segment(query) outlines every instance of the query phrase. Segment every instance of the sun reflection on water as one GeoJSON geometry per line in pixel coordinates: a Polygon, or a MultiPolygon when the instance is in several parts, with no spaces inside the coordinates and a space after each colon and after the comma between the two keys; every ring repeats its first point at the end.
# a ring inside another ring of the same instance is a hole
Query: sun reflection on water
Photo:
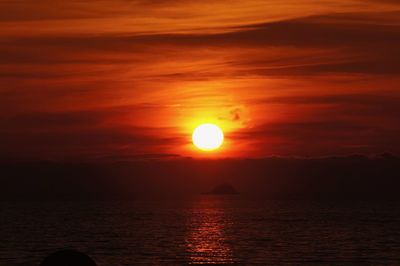
{"type": "Polygon", "coordinates": [[[232,219],[227,213],[224,204],[224,197],[203,197],[194,203],[191,218],[189,221],[189,231],[186,240],[186,246],[190,262],[190,264],[230,264],[234,262],[231,246],[229,243],[227,236],[227,232],[232,225],[232,219]]]}

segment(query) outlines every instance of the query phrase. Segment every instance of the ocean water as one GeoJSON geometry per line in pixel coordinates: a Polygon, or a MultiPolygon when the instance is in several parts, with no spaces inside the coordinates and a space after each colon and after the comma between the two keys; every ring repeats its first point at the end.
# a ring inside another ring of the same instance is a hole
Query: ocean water
{"type": "Polygon", "coordinates": [[[141,200],[126,202],[0,202],[0,265],[38,265],[45,256],[60,249],[73,248],[84,252],[93,258],[99,266],[128,265],[234,264],[244,265],[400,265],[400,204],[395,202],[333,202],[248,200],[237,196],[203,196],[187,200],[141,200]]]}

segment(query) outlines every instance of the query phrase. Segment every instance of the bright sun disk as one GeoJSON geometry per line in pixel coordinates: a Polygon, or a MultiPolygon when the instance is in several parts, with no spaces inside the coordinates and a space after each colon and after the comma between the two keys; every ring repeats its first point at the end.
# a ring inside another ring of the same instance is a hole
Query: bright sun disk
{"type": "Polygon", "coordinates": [[[193,144],[198,148],[205,151],[209,151],[214,150],[220,147],[222,144],[224,140],[224,136],[222,131],[221,128],[214,124],[202,124],[197,127],[194,131],[192,135],[193,144]]]}

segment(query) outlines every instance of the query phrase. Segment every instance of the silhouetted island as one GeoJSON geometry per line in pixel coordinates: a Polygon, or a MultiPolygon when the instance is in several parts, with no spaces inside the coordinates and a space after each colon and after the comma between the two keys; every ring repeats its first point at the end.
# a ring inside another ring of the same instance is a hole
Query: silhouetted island
{"type": "Polygon", "coordinates": [[[236,195],[240,193],[231,185],[226,183],[218,185],[215,187],[210,191],[204,194],[211,195],[236,195]]]}

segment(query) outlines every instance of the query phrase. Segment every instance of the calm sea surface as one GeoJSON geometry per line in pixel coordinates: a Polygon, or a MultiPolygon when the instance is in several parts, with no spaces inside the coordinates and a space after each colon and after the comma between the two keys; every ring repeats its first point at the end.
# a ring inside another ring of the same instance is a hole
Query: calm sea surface
{"type": "Polygon", "coordinates": [[[45,203],[41,202],[21,203],[0,203],[0,265],[36,265],[49,253],[66,248],[73,248],[88,253],[100,266],[127,265],[161,265],[206,264],[275,265],[279,264],[300,265],[400,265],[400,204],[393,202],[310,202],[247,200],[236,197],[203,196],[195,199],[188,200],[113,202],[69,202],[45,203]]]}

